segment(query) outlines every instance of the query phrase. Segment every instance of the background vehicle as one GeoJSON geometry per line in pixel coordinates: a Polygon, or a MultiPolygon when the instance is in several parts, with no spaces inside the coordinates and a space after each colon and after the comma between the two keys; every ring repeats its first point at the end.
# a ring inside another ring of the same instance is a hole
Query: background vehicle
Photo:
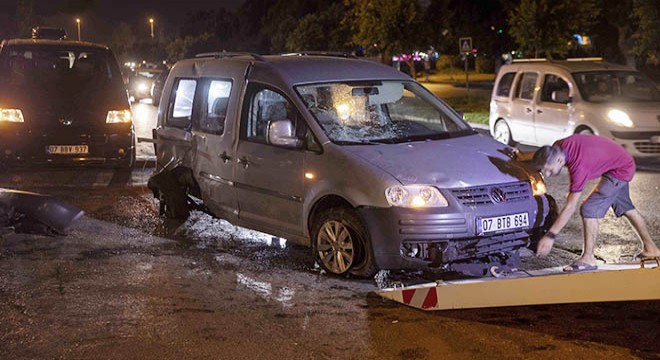
{"type": "Polygon", "coordinates": [[[518,249],[528,246],[541,235],[556,210],[539,174],[508,158],[505,146],[472,130],[455,111],[406,75],[381,64],[343,57],[301,55],[271,56],[219,53],[177,62],[168,76],[159,110],[156,150],[158,173],[148,182],[166,215],[186,217],[191,205],[200,199],[211,215],[311,247],[321,267],[333,274],[373,275],[378,269],[420,268],[462,272],[483,277],[491,266],[518,266],[518,249]]]}
{"type": "Polygon", "coordinates": [[[151,96],[153,105],[158,106],[160,102],[165,83],[170,71],[169,67],[166,67],[154,80],[151,89],[151,96]]]}
{"type": "Polygon", "coordinates": [[[35,39],[13,39],[0,43],[0,149],[4,163],[85,164],[111,165],[117,167],[132,167],[135,159],[135,138],[130,107],[118,65],[110,49],[101,45],[84,42],[35,39]]]}
{"type": "Polygon", "coordinates": [[[142,99],[151,98],[151,89],[155,79],[162,73],[162,69],[149,65],[144,65],[134,69],[129,76],[129,81],[128,85],[129,89],[129,95],[134,99],[132,100],[138,102],[142,99]]]}
{"type": "Polygon", "coordinates": [[[603,135],[616,141],[637,157],[660,157],[660,92],[655,84],[639,72],[629,68],[600,61],[543,61],[524,61],[502,66],[497,77],[490,104],[490,131],[498,141],[509,144],[516,142],[536,146],[549,145],[557,140],[575,133],[603,135]]]}

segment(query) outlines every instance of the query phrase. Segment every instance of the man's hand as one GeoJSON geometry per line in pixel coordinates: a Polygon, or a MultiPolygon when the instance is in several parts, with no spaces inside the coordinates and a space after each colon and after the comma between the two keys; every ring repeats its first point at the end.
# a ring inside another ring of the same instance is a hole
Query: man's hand
{"type": "Polygon", "coordinates": [[[537,253],[536,251],[537,256],[541,256],[542,257],[548,255],[553,247],[554,239],[551,238],[547,236],[543,236],[539,242],[537,248],[537,253]]]}

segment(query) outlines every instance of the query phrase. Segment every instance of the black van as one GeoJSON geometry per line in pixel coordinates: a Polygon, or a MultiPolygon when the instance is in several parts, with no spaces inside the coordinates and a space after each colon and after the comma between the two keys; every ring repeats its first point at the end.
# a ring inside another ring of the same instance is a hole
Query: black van
{"type": "Polygon", "coordinates": [[[15,163],[34,164],[85,164],[104,165],[121,168],[131,168],[135,160],[135,135],[128,96],[116,59],[108,47],[92,43],[66,40],[32,39],[12,39],[0,42],[0,160],[7,166],[15,163]]]}

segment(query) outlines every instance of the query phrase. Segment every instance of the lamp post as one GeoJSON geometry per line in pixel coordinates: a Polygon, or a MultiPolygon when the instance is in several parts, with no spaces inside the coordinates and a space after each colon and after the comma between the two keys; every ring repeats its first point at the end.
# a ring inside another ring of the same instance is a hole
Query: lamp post
{"type": "Polygon", "coordinates": [[[154,37],[154,20],[153,18],[149,18],[150,28],[151,32],[150,33],[151,38],[153,39],[154,37]]]}
{"type": "Polygon", "coordinates": [[[81,41],[81,20],[80,18],[76,18],[75,20],[77,24],[78,41],[81,41]]]}

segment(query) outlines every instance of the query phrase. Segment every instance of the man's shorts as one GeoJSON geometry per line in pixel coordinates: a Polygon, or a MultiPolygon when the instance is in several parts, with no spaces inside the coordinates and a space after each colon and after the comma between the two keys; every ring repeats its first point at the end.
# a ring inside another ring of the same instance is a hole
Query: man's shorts
{"type": "Polygon", "coordinates": [[[599,183],[583,203],[581,207],[581,216],[584,218],[603,218],[611,206],[616,216],[620,217],[630,210],[635,208],[630,198],[629,191],[629,183],[607,175],[603,175],[599,183]]]}

